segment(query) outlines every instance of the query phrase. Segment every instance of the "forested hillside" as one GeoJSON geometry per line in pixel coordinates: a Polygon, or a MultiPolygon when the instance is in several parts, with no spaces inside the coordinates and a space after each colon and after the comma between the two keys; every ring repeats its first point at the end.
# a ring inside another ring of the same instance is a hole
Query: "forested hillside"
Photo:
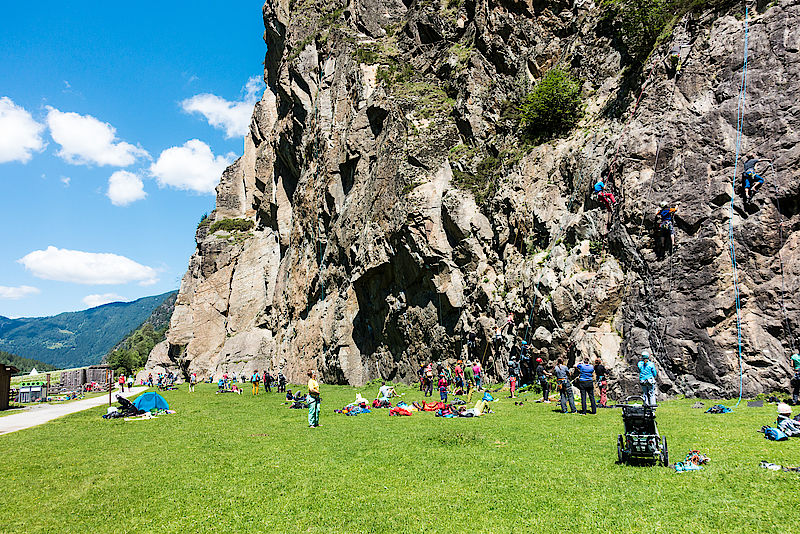
{"type": "Polygon", "coordinates": [[[156,344],[164,340],[165,336],[174,307],[177,293],[172,293],[161,305],[157,307],[145,321],[135,330],[129,334],[108,353],[104,359],[115,371],[130,374],[144,365],[150,352],[156,344]]]}
{"type": "Polygon", "coordinates": [[[104,355],[126,335],[142,324],[152,313],[170,297],[174,297],[175,291],[159,295],[146,297],[130,302],[116,302],[78,312],[69,312],[50,317],[9,319],[0,317],[0,349],[28,358],[33,358],[60,368],[77,367],[99,363],[104,355]]]}
{"type": "Polygon", "coordinates": [[[20,374],[27,374],[34,368],[41,372],[53,371],[53,370],[57,369],[53,366],[45,363],[38,360],[21,357],[4,351],[0,351],[0,364],[4,364],[13,366],[20,370],[20,374]]]}

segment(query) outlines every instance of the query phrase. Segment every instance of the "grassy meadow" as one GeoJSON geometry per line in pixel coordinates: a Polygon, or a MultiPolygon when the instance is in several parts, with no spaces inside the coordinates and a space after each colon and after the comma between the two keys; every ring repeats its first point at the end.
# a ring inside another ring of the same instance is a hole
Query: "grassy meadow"
{"type": "MultiPolygon", "coordinates": [[[[797,521],[799,474],[760,469],[761,459],[785,465],[800,465],[800,439],[770,443],[756,430],[774,420],[775,405],[758,408],[739,407],[729,414],[711,415],[690,407],[695,400],[677,400],[661,404],[657,416],[659,431],[668,437],[672,463],[694,448],[710,456],[712,463],[700,472],[676,473],[670,468],[616,465],[616,436],[622,431],[621,410],[604,409],[594,416],[556,414],[556,404],[536,404],[533,392],[523,406],[516,406],[505,391],[491,407],[495,413],[469,419],[438,419],[431,413],[416,413],[410,417],[389,417],[386,409],[354,417],[332,413],[354,399],[357,391],[373,399],[378,389],[322,386],[323,405],[320,428],[307,428],[307,411],[287,409],[280,394],[214,395],[215,386],[203,384],[190,394],[186,387],[163,394],[177,414],[136,422],[100,419],[105,406],[68,416],[35,428],[0,436],[0,475],[6,487],[0,494],[0,532],[125,532],[193,533],[215,532],[489,532],[785,532],[797,521]]],[[[420,391],[401,386],[406,402],[422,399],[420,391]]]]}

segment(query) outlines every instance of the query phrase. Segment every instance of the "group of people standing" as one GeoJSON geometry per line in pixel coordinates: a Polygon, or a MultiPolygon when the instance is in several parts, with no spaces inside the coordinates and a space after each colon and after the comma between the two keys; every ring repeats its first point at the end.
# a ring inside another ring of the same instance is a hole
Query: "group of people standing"
{"type": "Polygon", "coordinates": [[[269,370],[265,370],[260,375],[258,370],[254,370],[250,378],[250,380],[252,387],[252,395],[258,395],[259,391],[259,386],[263,383],[265,392],[271,393],[272,391],[273,384],[275,384],[278,392],[285,392],[287,380],[283,373],[279,371],[275,377],[269,370]]]}
{"type": "Polygon", "coordinates": [[[118,377],[117,381],[121,391],[124,392],[125,390],[125,386],[127,385],[129,391],[133,387],[134,383],[134,378],[132,375],[126,376],[123,374],[118,377]]]}
{"type": "Polygon", "coordinates": [[[446,403],[449,394],[461,395],[467,394],[467,403],[471,401],[472,391],[483,389],[483,369],[478,359],[471,363],[467,361],[466,366],[462,360],[458,360],[455,366],[451,368],[448,362],[430,363],[421,363],[418,372],[420,387],[426,397],[433,395],[434,382],[440,394],[441,401],[446,403]]]}
{"type": "MultiPolygon", "coordinates": [[[[580,392],[581,398],[581,413],[587,413],[587,400],[591,408],[590,414],[596,414],[597,406],[595,395],[595,382],[598,387],[600,395],[600,407],[607,407],[607,394],[608,386],[606,370],[599,357],[594,364],[589,363],[591,359],[587,356],[572,369],[565,366],[563,358],[559,358],[553,372],[556,379],[556,386],[560,396],[560,404],[562,412],[567,413],[569,407],[569,412],[575,414],[576,410],[571,378],[576,378],[575,382],[580,392]]],[[[550,375],[546,370],[542,370],[545,378],[550,375]]]]}
{"type": "MultiPolygon", "coordinates": [[[[287,380],[282,372],[278,372],[276,376],[266,370],[261,373],[255,369],[249,379],[252,387],[252,395],[259,395],[260,387],[263,384],[265,392],[271,393],[274,384],[277,388],[277,392],[285,392],[286,388],[287,380]]],[[[236,389],[236,384],[240,381],[236,374],[224,373],[218,380],[218,388],[221,390],[236,389]]],[[[192,383],[196,384],[197,380],[196,376],[193,372],[190,378],[190,391],[193,390],[192,383]]],[[[242,383],[248,381],[244,373],[241,378],[242,383]]],[[[209,378],[209,382],[213,382],[213,376],[209,378]]]]}
{"type": "MultiPolygon", "coordinates": [[[[560,398],[560,406],[563,413],[577,413],[573,390],[573,382],[580,392],[581,398],[581,409],[579,413],[585,413],[596,414],[597,406],[595,394],[595,385],[599,393],[599,407],[608,407],[608,380],[607,371],[600,358],[596,358],[594,364],[590,363],[590,359],[587,355],[571,369],[565,363],[563,358],[558,358],[552,374],[547,371],[541,359],[537,359],[538,366],[536,370],[537,378],[543,392],[543,402],[549,402],[549,377],[555,375],[556,385],[560,398]]],[[[656,406],[656,382],[658,374],[648,352],[644,350],[637,365],[641,390],[644,404],[651,406],[656,406]]]]}
{"type": "MultiPolygon", "coordinates": [[[[577,412],[572,389],[572,379],[576,377],[575,383],[581,393],[582,408],[581,413],[587,413],[587,399],[590,403],[592,414],[596,413],[595,383],[598,387],[601,407],[607,407],[607,397],[608,385],[606,368],[598,357],[592,366],[589,357],[584,357],[582,362],[571,369],[566,366],[563,358],[559,358],[552,372],[548,370],[542,358],[537,358],[534,373],[535,379],[542,391],[542,402],[549,403],[550,387],[550,378],[555,376],[556,382],[556,388],[560,395],[560,404],[563,412],[577,412]]],[[[515,398],[516,388],[520,382],[524,385],[534,383],[530,373],[523,373],[521,364],[512,357],[509,362],[509,386],[512,398],[515,398]]]]}

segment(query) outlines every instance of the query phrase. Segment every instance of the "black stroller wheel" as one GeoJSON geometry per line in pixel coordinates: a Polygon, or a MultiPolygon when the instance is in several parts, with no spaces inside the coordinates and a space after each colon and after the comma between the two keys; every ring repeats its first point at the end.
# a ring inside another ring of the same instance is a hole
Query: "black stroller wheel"
{"type": "Polygon", "coordinates": [[[661,437],[662,443],[661,452],[660,454],[662,466],[667,467],[669,464],[669,458],[667,441],[667,437],[661,437]]]}
{"type": "Polygon", "coordinates": [[[622,435],[618,435],[618,442],[617,446],[618,458],[618,463],[621,463],[620,464],[624,463],[624,451],[623,449],[624,445],[624,441],[622,435]]]}

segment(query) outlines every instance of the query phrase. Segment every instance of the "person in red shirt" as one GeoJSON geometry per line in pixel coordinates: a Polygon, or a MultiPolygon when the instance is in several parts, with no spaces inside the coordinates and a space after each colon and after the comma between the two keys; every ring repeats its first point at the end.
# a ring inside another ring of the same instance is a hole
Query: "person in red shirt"
{"type": "Polygon", "coordinates": [[[119,379],[118,377],[118,382],[121,392],[124,392],[125,381],[125,377],[124,375],[120,375],[119,379]]]}
{"type": "Polygon", "coordinates": [[[457,389],[466,390],[464,379],[464,371],[462,367],[463,362],[460,360],[458,360],[456,365],[453,370],[453,373],[455,377],[455,385],[457,389]]]}
{"type": "Polygon", "coordinates": [[[446,403],[448,396],[448,382],[444,374],[441,374],[438,383],[438,387],[440,394],[440,398],[442,402],[446,403]]]}

